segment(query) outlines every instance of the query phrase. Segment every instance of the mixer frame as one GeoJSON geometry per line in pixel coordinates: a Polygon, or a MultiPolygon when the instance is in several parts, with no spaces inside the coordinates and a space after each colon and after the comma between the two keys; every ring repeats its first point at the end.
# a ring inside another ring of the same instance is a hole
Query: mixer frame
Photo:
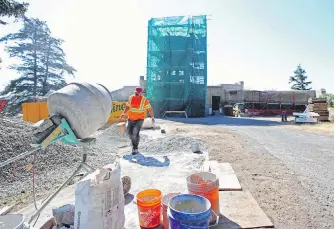
{"type": "Polygon", "coordinates": [[[35,213],[36,214],[32,215],[28,222],[30,224],[32,223],[35,218],[39,216],[39,215],[44,209],[57,195],[69,182],[73,180],[73,179],[82,169],[86,172],[85,176],[94,171],[94,168],[93,168],[86,163],[88,151],[88,148],[92,145],[96,143],[96,139],[94,138],[85,138],[87,139],[80,140],[78,144],[79,145],[83,147],[82,160],[78,167],[77,168],[67,180],[50,196],[35,213]]]}
{"type": "Polygon", "coordinates": [[[49,197],[46,200],[38,210],[31,217],[28,222],[28,224],[31,224],[35,218],[36,219],[45,208],[70,181],[72,181],[75,176],[79,174],[82,169],[86,172],[85,176],[94,171],[94,169],[86,163],[87,159],[88,151],[89,147],[96,143],[96,138],[92,138],[78,139],[75,135],[67,121],[63,118],[54,115],[48,119],[42,120],[34,125],[36,127],[44,127],[43,122],[47,120],[50,125],[50,119],[52,124],[47,127],[49,128],[42,129],[37,136],[39,136],[37,141],[42,143],[38,144],[34,144],[32,149],[19,155],[0,163],[0,168],[25,157],[39,150],[44,150],[48,146],[59,141],[61,141],[66,144],[74,145],[78,145],[82,147],[82,160],[76,169],[68,179],[49,197]]]}

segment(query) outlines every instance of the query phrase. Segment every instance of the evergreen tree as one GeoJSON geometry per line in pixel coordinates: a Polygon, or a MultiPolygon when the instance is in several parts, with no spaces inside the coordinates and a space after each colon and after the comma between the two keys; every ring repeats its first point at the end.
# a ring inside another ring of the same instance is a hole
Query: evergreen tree
{"type": "Polygon", "coordinates": [[[66,85],[63,74],[67,73],[73,75],[76,70],[65,62],[65,54],[61,47],[63,40],[52,37],[51,33],[46,23],[38,19],[31,19],[25,18],[23,27],[16,33],[10,34],[0,39],[0,42],[16,41],[5,47],[11,58],[12,56],[20,59],[22,63],[10,66],[10,69],[17,71],[20,75],[20,77],[11,81],[10,82],[1,93],[3,95],[21,97],[21,102],[28,100],[36,96],[42,96],[50,90],[56,90],[66,85]]]}
{"type": "MultiPolygon", "coordinates": [[[[29,5],[28,3],[20,3],[16,1],[10,0],[0,0],[0,17],[4,17],[4,16],[8,17],[12,17],[14,16],[16,18],[22,17],[26,12],[29,5]]],[[[7,23],[1,20],[0,19],[0,24],[7,24],[7,23]]]]}
{"type": "Polygon", "coordinates": [[[334,94],[328,93],[323,95],[322,95],[319,97],[327,99],[328,105],[329,107],[333,108],[334,106],[334,94]]]}
{"type": "Polygon", "coordinates": [[[64,41],[47,35],[43,41],[43,45],[45,48],[43,54],[42,52],[42,57],[41,62],[44,69],[44,74],[39,79],[42,86],[41,91],[43,96],[50,90],[56,90],[66,85],[64,78],[64,73],[67,73],[73,75],[76,70],[66,63],[65,54],[61,46],[64,41]]]}
{"type": "Polygon", "coordinates": [[[63,40],[52,37],[49,29],[46,23],[37,19],[25,19],[23,28],[18,33],[10,34],[0,39],[0,42],[9,41],[17,41],[15,46],[6,46],[6,51],[9,53],[10,57],[17,57],[21,59],[21,64],[9,66],[11,69],[15,70],[21,74],[19,78],[11,81],[2,94],[12,93],[30,96],[40,96],[45,94],[51,89],[56,90],[65,85],[65,82],[63,76],[65,72],[71,74],[75,73],[75,69],[67,64],[65,58],[65,54],[61,47],[63,40]]]}
{"type": "Polygon", "coordinates": [[[307,81],[306,71],[303,69],[302,68],[300,64],[299,64],[294,72],[294,76],[290,76],[289,83],[290,84],[292,84],[291,89],[296,90],[311,90],[312,88],[308,86],[312,83],[311,81],[307,81]]]}

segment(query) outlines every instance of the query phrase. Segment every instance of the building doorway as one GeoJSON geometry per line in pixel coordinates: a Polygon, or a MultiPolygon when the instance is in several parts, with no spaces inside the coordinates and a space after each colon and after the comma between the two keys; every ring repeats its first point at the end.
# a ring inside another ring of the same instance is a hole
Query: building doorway
{"type": "Polygon", "coordinates": [[[220,96],[212,96],[212,110],[214,111],[218,111],[220,107],[220,96]]]}

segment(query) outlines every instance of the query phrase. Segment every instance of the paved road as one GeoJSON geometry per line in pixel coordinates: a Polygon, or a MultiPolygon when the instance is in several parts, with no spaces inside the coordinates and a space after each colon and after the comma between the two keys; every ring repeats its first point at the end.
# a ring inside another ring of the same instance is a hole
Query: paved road
{"type": "Polygon", "coordinates": [[[218,117],[210,117],[195,119],[183,119],[183,122],[210,125],[216,125],[236,131],[237,134],[253,142],[250,146],[266,152],[277,158],[285,164],[285,166],[295,173],[302,184],[309,192],[312,197],[322,206],[333,206],[334,190],[334,140],[332,136],[323,135],[294,130],[282,127],[283,123],[269,119],[253,118],[240,118],[218,117]]]}

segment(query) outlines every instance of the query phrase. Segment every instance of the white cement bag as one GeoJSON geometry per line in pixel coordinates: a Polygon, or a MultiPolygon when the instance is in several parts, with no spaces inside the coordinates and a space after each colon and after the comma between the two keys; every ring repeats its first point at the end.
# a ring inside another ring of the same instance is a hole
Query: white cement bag
{"type": "Polygon", "coordinates": [[[54,92],[47,98],[49,114],[52,115],[58,115],[68,121],[77,138],[82,139],[88,137],[100,128],[105,125],[110,116],[112,105],[112,99],[110,93],[104,86],[97,84],[74,82],[57,91],[54,92]]]}
{"type": "Polygon", "coordinates": [[[101,168],[79,182],[76,187],[75,196],[75,220],[74,229],[124,229],[125,220],[124,209],[125,202],[123,192],[123,188],[121,178],[121,173],[119,164],[111,171],[105,168],[101,168]]]}

